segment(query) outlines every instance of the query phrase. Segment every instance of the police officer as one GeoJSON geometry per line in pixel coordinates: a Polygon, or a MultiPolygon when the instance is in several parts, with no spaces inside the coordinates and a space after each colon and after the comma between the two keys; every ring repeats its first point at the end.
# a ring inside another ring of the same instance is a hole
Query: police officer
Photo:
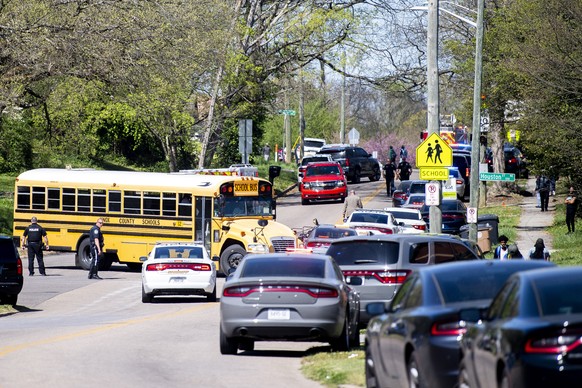
{"type": "Polygon", "coordinates": [[[98,276],[98,271],[100,259],[102,258],[103,253],[102,249],[104,245],[104,239],[101,230],[103,223],[103,219],[99,218],[96,223],[91,229],[89,233],[90,245],[90,249],[91,263],[90,270],[88,276],[89,279],[97,279],[101,280],[102,278],[98,276]]]}
{"type": "Polygon", "coordinates": [[[29,276],[34,276],[34,260],[36,255],[38,262],[38,268],[41,275],[46,276],[45,267],[43,257],[43,239],[44,241],[44,248],[48,249],[49,244],[46,232],[37,222],[37,217],[31,217],[31,223],[25,230],[21,239],[21,245],[23,248],[28,247],[29,276]]]}

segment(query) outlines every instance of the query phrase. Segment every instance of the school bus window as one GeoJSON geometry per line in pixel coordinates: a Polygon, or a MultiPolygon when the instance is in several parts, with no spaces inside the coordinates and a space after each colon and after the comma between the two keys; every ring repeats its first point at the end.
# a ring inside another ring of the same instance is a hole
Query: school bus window
{"type": "Polygon", "coordinates": [[[121,191],[117,191],[111,190],[109,192],[109,211],[112,212],[121,212],[121,191]]]}
{"type": "Polygon", "coordinates": [[[143,213],[150,215],[160,215],[160,192],[143,192],[143,213]]]}
{"type": "Polygon", "coordinates": [[[124,199],[123,206],[125,214],[141,214],[141,192],[135,191],[124,191],[124,199]]]}
{"type": "Polygon", "coordinates": [[[90,212],[91,197],[89,189],[78,189],[77,195],[77,199],[78,211],[83,212],[90,212]]]}
{"type": "Polygon", "coordinates": [[[32,208],[38,210],[44,210],[45,208],[46,190],[44,187],[33,187],[32,196],[32,208]]]}
{"type": "Polygon", "coordinates": [[[101,213],[105,213],[106,211],[106,191],[101,189],[94,189],[93,192],[93,212],[101,213]]]}
{"type": "Polygon", "coordinates": [[[163,215],[166,216],[176,216],[176,194],[174,193],[163,193],[163,215]]]}
{"type": "Polygon", "coordinates": [[[28,186],[19,186],[17,189],[17,207],[20,209],[30,209],[30,187],[28,186]]]}
{"type": "Polygon", "coordinates": [[[48,200],[47,205],[48,209],[57,210],[61,209],[60,208],[60,189],[58,188],[48,188],[48,200]]]}
{"type": "Polygon", "coordinates": [[[76,198],[75,195],[75,189],[73,188],[63,188],[63,211],[75,211],[76,198]]]}
{"type": "Polygon", "coordinates": [[[179,194],[180,200],[178,212],[179,217],[180,216],[191,216],[192,214],[192,201],[191,194],[179,194]]]}

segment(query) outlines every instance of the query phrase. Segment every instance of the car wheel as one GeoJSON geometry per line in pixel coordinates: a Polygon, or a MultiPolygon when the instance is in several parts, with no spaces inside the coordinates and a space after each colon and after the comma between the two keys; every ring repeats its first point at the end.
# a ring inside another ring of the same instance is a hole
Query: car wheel
{"type": "Polygon", "coordinates": [[[221,354],[226,355],[236,355],[238,350],[238,342],[236,339],[227,337],[223,331],[221,326],[220,328],[220,350],[221,354]]]}
{"type": "Polygon", "coordinates": [[[337,351],[345,351],[349,350],[349,344],[350,340],[348,330],[348,317],[346,312],[346,314],[342,331],[339,337],[331,340],[330,343],[332,350],[337,351]]]}
{"type": "Polygon", "coordinates": [[[412,388],[428,388],[421,374],[416,357],[415,353],[412,353],[409,360],[408,365],[408,372],[409,386],[412,388]]]}
{"type": "Polygon", "coordinates": [[[153,295],[145,292],[143,285],[142,286],[142,303],[151,303],[153,299],[153,295]]]}
{"type": "Polygon", "coordinates": [[[236,269],[246,254],[247,252],[239,245],[235,244],[226,248],[223,252],[220,257],[220,268],[224,275],[227,276],[229,275],[229,269],[236,269]]]}
{"type": "Polygon", "coordinates": [[[303,205],[307,205],[309,204],[309,200],[307,199],[302,198],[301,203],[303,205]]]}
{"type": "Polygon", "coordinates": [[[126,263],[127,266],[130,271],[135,272],[141,272],[142,267],[142,263],[126,263]]]}
{"type": "Polygon", "coordinates": [[[359,183],[360,181],[361,176],[361,172],[359,168],[356,168],[354,171],[354,173],[352,179],[352,183],[359,183]]]}
{"type": "Polygon", "coordinates": [[[341,203],[345,203],[345,197],[341,197],[340,200],[341,203]]]}
{"type": "Polygon", "coordinates": [[[6,295],[0,295],[0,304],[4,304],[14,306],[17,304],[18,296],[18,294],[12,294],[6,295]]]}
{"type": "Polygon", "coordinates": [[[378,166],[375,166],[373,169],[373,175],[369,177],[370,181],[379,181],[381,177],[381,175],[380,170],[378,166]]]}
{"type": "Polygon", "coordinates": [[[213,290],[213,291],[206,296],[207,302],[215,302],[217,301],[216,284],[213,290]]]}
{"type": "Polygon", "coordinates": [[[461,359],[460,365],[459,368],[459,376],[458,387],[461,388],[470,388],[471,386],[469,380],[468,372],[466,366],[464,359],[461,359]]]}
{"type": "Polygon", "coordinates": [[[377,378],[375,373],[374,362],[372,358],[371,352],[368,345],[366,345],[365,352],[365,379],[367,388],[378,388],[377,378]]]}
{"type": "Polygon", "coordinates": [[[499,388],[508,388],[511,386],[508,372],[506,368],[504,368],[502,373],[501,378],[499,382],[499,388]]]}
{"type": "Polygon", "coordinates": [[[77,253],[77,262],[80,267],[85,270],[90,270],[91,265],[90,246],[90,242],[88,238],[85,238],[80,244],[77,253]]]}

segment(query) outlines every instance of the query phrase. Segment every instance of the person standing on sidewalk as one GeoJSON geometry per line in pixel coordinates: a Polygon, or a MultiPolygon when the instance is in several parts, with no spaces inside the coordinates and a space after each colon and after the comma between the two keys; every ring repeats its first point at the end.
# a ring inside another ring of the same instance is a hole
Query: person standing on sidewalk
{"type": "Polygon", "coordinates": [[[45,267],[43,257],[43,249],[48,249],[48,238],[45,229],[36,222],[38,222],[37,217],[33,216],[31,219],[31,223],[24,231],[21,241],[21,245],[23,248],[28,247],[29,276],[34,276],[34,260],[36,255],[39,272],[42,276],[46,276],[45,267]],[[42,245],[44,240],[44,246],[42,245]]]}
{"type": "Polygon", "coordinates": [[[101,280],[102,278],[98,276],[98,272],[100,261],[103,255],[102,249],[104,245],[104,239],[101,230],[103,223],[103,219],[99,218],[96,223],[91,229],[89,233],[90,245],[90,249],[91,263],[90,270],[88,276],[89,279],[96,279],[101,280]]]}
{"type": "Polygon", "coordinates": [[[509,255],[508,244],[507,246],[508,238],[504,235],[500,235],[498,239],[500,245],[495,249],[494,254],[494,259],[505,260],[509,259],[509,255]]]}
{"type": "Polygon", "coordinates": [[[566,208],[566,224],[569,231],[565,234],[570,234],[575,232],[575,219],[577,208],[578,203],[577,202],[577,197],[575,192],[574,187],[570,187],[568,195],[565,200],[566,208]]]}
{"type": "Polygon", "coordinates": [[[541,208],[541,212],[548,211],[549,196],[551,185],[550,179],[544,174],[542,174],[539,179],[536,186],[536,191],[540,192],[541,208]]]}

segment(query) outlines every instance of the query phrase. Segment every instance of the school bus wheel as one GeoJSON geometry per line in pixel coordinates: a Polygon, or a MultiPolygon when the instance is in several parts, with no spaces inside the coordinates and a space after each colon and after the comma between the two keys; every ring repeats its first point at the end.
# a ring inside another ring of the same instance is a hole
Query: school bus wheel
{"type": "Polygon", "coordinates": [[[85,270],[89,270],[91,265],[90,248],[90,243],[88,238],[84,238],[79,245],[77,253],[77,266],[79,266],[85,270]]]}
{"type": "Polygon", "coordinates": [[[230,268],[237,268],[239,264],[247,253],[243,247],[237,244],[233,244],[226,248],[221,255],[220,260],[220,268],[224,275],[228,276],[230,268]]]}

